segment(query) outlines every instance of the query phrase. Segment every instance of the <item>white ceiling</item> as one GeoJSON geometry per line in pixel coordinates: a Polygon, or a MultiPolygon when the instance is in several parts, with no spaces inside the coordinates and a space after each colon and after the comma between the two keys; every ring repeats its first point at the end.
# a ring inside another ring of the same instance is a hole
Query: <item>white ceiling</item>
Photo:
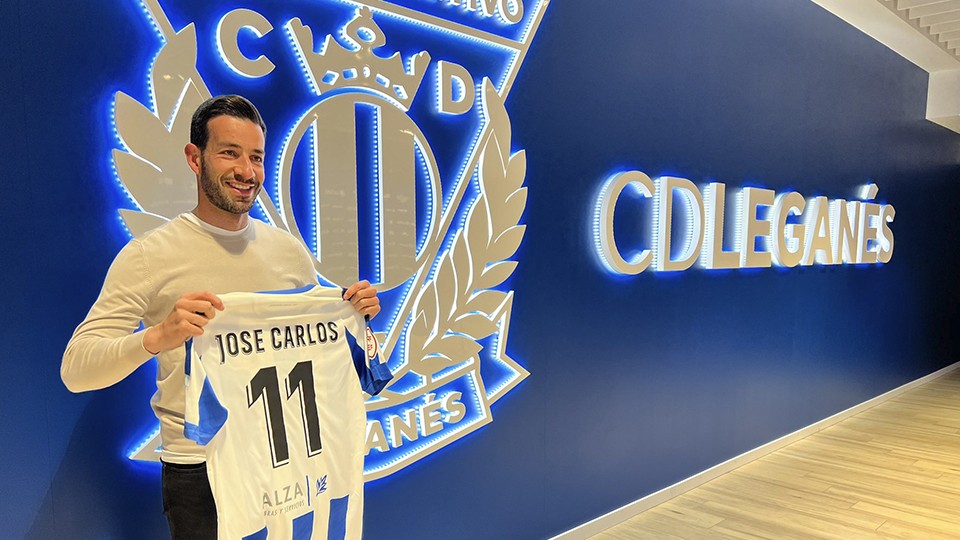
{"type": "Polygon", "coordinates": [[[810,0],[854,26],[929,73],[926,119],[960,133],[960,0],[810,0]]]}
{"type": "Polygon", "coordinates": [[[960,60],[960,0],[877,0],[907,21],[926,37],[960,60]]]}

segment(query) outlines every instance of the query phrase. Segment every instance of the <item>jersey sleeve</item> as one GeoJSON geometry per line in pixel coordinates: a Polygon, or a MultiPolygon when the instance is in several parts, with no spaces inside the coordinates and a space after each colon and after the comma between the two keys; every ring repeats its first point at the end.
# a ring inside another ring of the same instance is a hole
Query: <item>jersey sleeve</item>
{"type": "Polygon", "coordinates": [[[387,384],[393,377],[387,365],[380,360],[380,348],[374,334],[369,326],[368,321],[364,318],[358,329],[361,335],[360,340],[355,337],[350,328],[347,329],[346,336],[355,368],[363,391],[371,395],[375,395],[385,388],[387,384]]]}
{"type": "Polygon", "coordinates": [[[192,339],[185,343],[185,360],[184,364],[185,382],[184,436],[204,446],[208,444],[220,430],[226,422],[228,415],[228,411],[222,404],[212,386],[194,343],[192,339]]]}

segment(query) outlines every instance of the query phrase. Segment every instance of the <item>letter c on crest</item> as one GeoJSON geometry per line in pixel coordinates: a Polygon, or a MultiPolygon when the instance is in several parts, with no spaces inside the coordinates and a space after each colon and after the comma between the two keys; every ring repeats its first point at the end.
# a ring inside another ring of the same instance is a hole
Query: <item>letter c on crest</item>
{"type": "Polygon", "coordinates": [[[245,28],[251,31],[259,38],[263,37],[274,28],[260,13],[247,9],[236,9],[229,12],[220,19],[216,31],[217,47],[223,61],[234,71],[242,76],[250,78],[260,78],[275,70],[275,65],[268,59],[262,55],[255,59],[246,58],[240,50],[238,40],[239,32],[245,28]]]}

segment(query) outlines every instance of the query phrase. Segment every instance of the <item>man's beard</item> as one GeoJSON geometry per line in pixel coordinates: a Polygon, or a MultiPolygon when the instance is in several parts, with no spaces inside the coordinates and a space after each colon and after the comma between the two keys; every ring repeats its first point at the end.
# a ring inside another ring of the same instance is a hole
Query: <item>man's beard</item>
{"type": "Polygon", "coordinates": [[[227,188],[213,179],[206,165],[205,161],[201,157],[201,169],[200,182],[201,188],[207,199],[216,207],[229,213],[237,215],[245,214],[249,212],[253,205],[259,192],[260,186],[257,186],[257,190],[251,198],[249,204],[231,199],[225,192],[227,188]]]}

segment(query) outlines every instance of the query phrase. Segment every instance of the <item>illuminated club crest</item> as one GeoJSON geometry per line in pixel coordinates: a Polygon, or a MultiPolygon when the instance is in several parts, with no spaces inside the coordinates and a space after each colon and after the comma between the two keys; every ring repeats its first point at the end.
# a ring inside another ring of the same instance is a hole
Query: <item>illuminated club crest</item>
{"type": "MultiPolygon", "coordinates": [[[[526,203],[524,151],[511,153],[511,128],[504,101],[546,7],[547,0],[483,2],[453,10],[445,4],[419,9],[417,1],[371,2],[356,0],[344,9],[343,2],[329,2],[343,17],[315,46],[315,30],[294,17],[283,24],[291,50],[313,99],[296,110],[277,151],[276,177],[259,196],[255,213],[298,237],[315,256],[316,273],[329,285],[344,286],[364,278],[376,284],[385,310],[372,322],[395,380],[381,394],[368,400],[366,478],[384,477],[492,421],[491,405],[529,375],[506,351],[514,292],[503,287],[518,265],[514,258],[526,229],[520,222],[526,203]],[[479,81],[440,45],[437,36],[455,40],[452,51],[480,42],[492,64],[479,81]],[[388,38],[430,38],[432,49],[388,55],[388,38]],[[463,145],[449,144],[451,125],[461,129],[463,145]]],[[[182,150],[193,109],[212,95],[197,68],[197,31],[192,23],[175,32],[156,0],[143,2],[164,42],[150,70],[152,107],[118,92],[115,101],[115,122],[123,147],[112,152],[118,178],[138,208],[119,211],[132,235],[141,235],[196,205],[195,177],[183,161],[182,150]]],[[[217,47],[226,66],[271,86],[273,63],[263,57],[247,58],[229,38],[245,28],[262,37],[274,28],[262,14],[249,10],[233,10],[217,24],[217,47]]],[[[135,459],[156,459],[157,436],[133,452],[135,459]]]]}

